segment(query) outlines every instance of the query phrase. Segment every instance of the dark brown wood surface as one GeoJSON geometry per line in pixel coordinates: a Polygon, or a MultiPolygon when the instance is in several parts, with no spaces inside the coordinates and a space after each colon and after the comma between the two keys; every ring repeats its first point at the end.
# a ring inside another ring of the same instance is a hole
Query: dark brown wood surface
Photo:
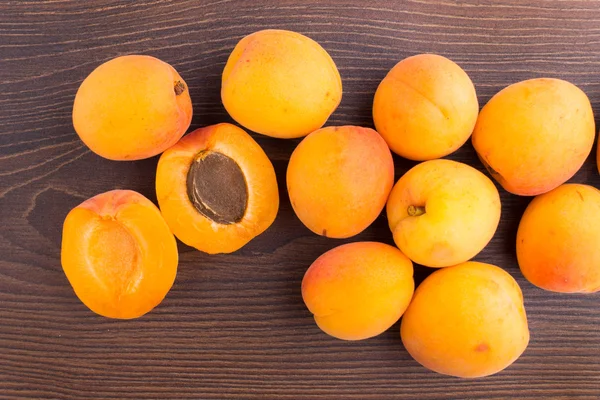
{"type": "MultiPolygon", "coordinates": [[[[60,267],[61,223],[69,210],[88,197],[115,188],[135,189],[155,201],[154,178],[157,158],[134,162],[110,162],[91,153],[76,136],[71,123],[71,106],[79,83],[99,64],[120,54],[139,53],[156,56],[174,65],[189,84],[194,107],[193,128],[230,120],[220,101],[220,75],[228,55],[241,36],[266,27],[296,30],[317,40],[331,53],[343,77],[344,98],[328,123],[372,126],[371,105],[376,85],[399,59],[422,52],[435,52],[453,59],[472,76],[482,105],[502,87],[523,79],[544,76],[564,78],[580,86],[590,98],[596,115],[600,117],[600,1],[550,0],[273,1],[165,1],[48,1],[0,1],[0,398],[115,399],[217,398],[450,399],[492,398],[571,399],[600,399],[600,295],[557,295],[535,288],[521,276],[516,262],[514,244],[518,220],[530,199],[513,196],[501,190],[503,219],[491,244],[475,259],[500,265],[512,274],[523,288],[532,341],[523,356],[504,372],[485,379],[463,380],[432,373],[413,361],[400,343],[398,323],[381,336],[361,342],[343,342],[327,336],[316,327],[300,296],[300,283],[306,269],[319,254],[344,242],[312,235],[294,216],[285,189],[286,163],[297,142],[255,136],[274,163],[280,187],[281,205],[278,218],[268,231],[234,254],[210,256],[179,244],[181,256],[177,280],[164,302],[148,315],[133,321],[110,320],[92,314],[75,296],[60,267]]],[[[367,231],[350,240],[374,240],[393,243],[383,215],[367,231]]],[[[572,181],[600,185],[594,155],[572,181]]],[[[450,158],[482,168],[469,142],[450,158]]],[[[396,157],[396,179],[414,164],[396,157]]],[[[417,283],[432,271],[416,266],[417,283]]]]}

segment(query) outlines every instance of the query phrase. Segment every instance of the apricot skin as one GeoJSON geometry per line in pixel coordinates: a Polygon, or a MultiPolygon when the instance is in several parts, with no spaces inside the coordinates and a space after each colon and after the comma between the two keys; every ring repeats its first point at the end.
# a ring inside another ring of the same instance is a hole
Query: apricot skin
{"type": "Polygon", "coordinates": [[[412,160],[428,160],[442,157],[455,151],[467,141],[474,128],[479,109],[478,101],[474,85],[464,70],[449,59],[435,54],[421,54],[404,59],[394,66],[380,84],[375,94],[373,106],[373,117],[376,129],[384,138],[394,153],[412,160]]]}
{"type": "Polygon", "coordinates": [[[392,190],[387,203],[388,222],[396,244],[412,261],[430,267],[446,267],[467,261],[479,253],[493,237],[500,219],[501,207],[498,190],[487,176],[468,165],[450,160],[441,159],[427,161],[417,165],[400,178],[392,190]],[[422,207],[422,215],[409,215],[409,207],[422,207]]]}
{"type": "Polygon", "coordinates": [[[595,123],[590,102],[585,93],[571,83],[558,79],[538,78],[519,82],[509,86],[497,93],[482,109],[472,136],[472,143],[479,157],[493,177],[510,193],[526,196],[533,196],[550,191],[568,180],[578,171],[591,151],[595,136],[595,123]]]}
{"type": "Polygon", "coordinates": [[[227,62],[223,72],[221,96],[223,104],[233,119],[246,128],[265,135],[280,138],[296,138],[304,136],[321,127],[340,103],[342,95],[342,83],[337,67],[327,52],[315,41],[298,33],[282,30],[261,30],[245,37],[236,45],[227,62]]]}
{"type": "Polygon", "coordinates": [[[308,135],[297,147],[291,155],[287,171],[287,187],[292,206],[299,219],[314,233],[333,238],[346,238],[358,234],[369,226],[381,213],[393,184],[394,168],[392,156],[384,140],[372,129],[353,126],[325,127],[308,135]]]}
{"type": "Polygon", "coordinates": [[[186,244],[199,250],[210,254],[234,252],[265,231],[274,221],[278,211],[279,203],[278,186],[273,166],[264,151],[252,137],[239,127],[225,122],[196,130],[188,134],[175,145],[163,153],[157,165],[156,186],[157,198],[162,214],[176,237],[186,244]],[[202,151],[211,151],[220,153],[237,162],[246,180],[248,195],[246,212],[240,222],[229,224],[219,224],[200,214],[193,205],[188,195],[186,180],[193,159],[202,151]]]}
{"type": "MultiPolygon", "coordinates": [[[[597,169],[600,174],[600,146],[598,146],[597,149],[596,159],[597,165],[597,169]]],[[[599,142],[600,140],[600,133],[599,135],[599,142]]]]}
{"type": "Polygon", "coordinates": [[[528,206],[521,220],[517,235],[517,258],[523,275],[533,284],[545,290],[567,293],[590,293],[600,291],[600,191],[591,186],[580,184],[565,184],[547,193],[537,196],[528,206]]]}
{"type": "Polygon", "coordinates": [[[529,331],[521,290],[516,281],[504,270],[493,265],[475,262],[468,262],[455,266],[437,270],[422,282],[415,292],[413,299],[403,317],[401,325],[401,336],[404,346],[414,359],[427,368],[439,373],[464,378],[474,378],[494,374],[504,369],[514,362],[525,350],[529,341],[529,331]]]}
{"type": "Polygon", "coordinates": [[[62,267],[77,296],[86,306],[99,315],[112,318],[127,319],[139,317],[150,311],[161,302],[171,288],[177,272],[178,256],[176,241],[156,206],[149,200],[137,192],[126,190],[115,190],[100,194],[87,200],[69,212],[64,222],[61,255],[62,267]]]}
{"type": "Polygon", "coordinates": [[[179,140],[190,125],[192,116],[192,106],[188,88],[181,76],[168,64],[154,57],[139,55],[129,55],[113,59],[97,67],[82,83],[76,95],[73,108],[73,122],[75,130],[84,143],[95,153],[105,158],[113,160],[136,160],[151,157],[161,153],[179,140]]]}
{"type": "Polygon", "coordinates": [[[355,242],[337,247],[321,255],[308,269],[302,282],[302,294],[305,304],[312,313],[317,324],[325,333],[337,338],[347,340],[360,340],[375,336],[385,331],[399,319],[408,306],[414,290],[413,269],[412,262],[397,249],[386,244],[374,242],[355,242]]]}

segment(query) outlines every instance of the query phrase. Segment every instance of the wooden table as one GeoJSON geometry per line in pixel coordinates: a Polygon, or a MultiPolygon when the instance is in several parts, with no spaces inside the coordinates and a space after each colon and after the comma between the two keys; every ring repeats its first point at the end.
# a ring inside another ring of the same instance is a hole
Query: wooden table
{"type": "MultiPolygon", "coordinates": [[[[282,202],[277,220],[267,232],[234,254],[210,256],[179,244],[181,256],[176,284],[161,305],[145,317],[131,321],[111,320],[94,315],[76,298],[60,267],[60,247],[63,218],[73,206],[98,193],[117,188],[135,189],[153,200],[156,158],[135,162],[110,162],[91,153],[76,136],[71,123],[71,106],[79,83],[99,64],[120,54],[139,53],[154,55],[174,65],[189,84],[194,106],[193,128],[230,120],[220,101],[220,75],[228,55],[241,36],[266,27],[292,29],[314,38],[330,52],[343,76],[344,98],[329,123],[372,126],[371,107],[375,89],[388,70],[400,59],[423,51],[442,54],[457,62],[472,76],[482,105],[502,87],[522,79],[544,76],[565,78],[578,85],[590,96],[596,115],[600,115],[600,0],[549,0],[275,1],[45,1],[0,1],[0,398],[115,399],[217,398],[298,399],[322,398],[345,399],[469,399],[473,398],[600,399],[600,295],[557,295],[535,288],[521,276],[516,262],[514,243],[519,218],[530,199],[513,196],[501,190],[503,219],[492,243],[475,259],[500,265],[512,274],[523,288],[531,332],[530,346],[513,366],[491,378],[462,380],[431,373],[411,359],[399,340],[398,323],[381,336],[361,342],[344,342],[325,335],[316,326],[301,300],[300,283],[307,266],[321,253],[346,241],[371,240],[393,243],[383,215],[363,234],[343,242],[310,234],[293,214],[285,189],[285,165],[298,140],[279,140],[254,135],[276,166],[282,202]]],[[[600,186],[594,156],[572,180],[600,186]]],[[[464,161],[483,171],[469,143],[449,158],[464,161]]],[[[396,179],[415,163],[395,157],[396,179]]],[[[416,267],[418,283],[432,270],[416,267]]]]}

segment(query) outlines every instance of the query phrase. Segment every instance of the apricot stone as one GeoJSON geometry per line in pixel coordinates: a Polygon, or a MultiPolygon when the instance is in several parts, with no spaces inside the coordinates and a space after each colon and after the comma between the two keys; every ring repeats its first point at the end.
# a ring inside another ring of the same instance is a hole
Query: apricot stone
{"type": "Polygon", "coordinates": [[[312,133],[303,139],[291,155],[287,171],[287,187],[292,206],[299,219],[314,233],[333,238],[345,238],[358,234],[369,226],[381,213],[393,184],[394,168],[391,152],[379,134],[372,129],[353,126],[325,127],[312,133]]]}
{"type": "Polygon", "coordinates": [[[228,253],[236,251],[267,229],[275,219],[279,205],[278,187],[273,166],[261,147],[243,130],[231,124],[223,123],[195,130],[183,138],[175,145],[163,153],[157,166],[156,189],[159,206],[167,223],[177,238],[186,244],[207,253],[228,253]]]}
{"type": "Polygon", "coordinates": [[[70,211],[65,220],[63,230],[61,256],[62,267],[77,296],[89,308],[96,313],[106,317],[125,319],[136,318],[150,311],[161,302],[171,288],[177,272],[178,256],[176,241],[156,206],[141,194],[128,190],[115,190],[100,194],[85,201],[70,211]]]}
{"type": "Polygon", "coordinates": [[[308,269],[302,282],[302,294],[305,304],[312,313],[317,324],[325,333],[337,338],[347,340],[360,340],[375,336],[385,331],[399,319],[407,308],[414,291],[413,268],[411,261],[396,248],[382,243],[372,242],[355,242],[337,247],[321,255],[308,269]]]}
{"type": "Polygon", "coordinates": [[[439,373],[464,378],[474,378],[494,374],[508,367],[523,353],[529,343],[529,331],[521,290],[516,281],[504,270],[493,265],[475,262],[468,262],[459,265],[435,271],[419,285],[401,323],[401,338],[406,349],[415,360],[427,368],[439,373]]]}
{"type": "Polygon", "coordinates": [[[501,206],[498,192],[492,181],[482,173],[465,164],[449,160],[440,159],[427,161],[417,165],[400,178],[392,190],[387,205],[388,222],[396,244],[412,261],[430,267],[445,267],[465,262],[479,253],[493,237],[500,219],[501,206]]]}
{"type": "Polygon", "coordinates": [[[571,83],[557,79],[540,78],[519,82],[509,86],[497,93],[482,109],[472,136],[472,142],[479,157],[493,177],[508,191],[516,195],[533,196],[550,191],[568,180],[578,171],[591,151],[595,136],[595,124],[590,101],[584,92],[571,83]]]}
{"type": "Polygon", "coordinates": [[[245,37],[236,45],[227,62],[223,72],[221,95],[223,104],[231,117],[243,126],[253,131],[266,135],[279,138],[295,138],[304,136],[321,127],[340,103],[342,95],[342,83],[337,67],[327,52],[315,41],[298,33],[282,30],[262,30],[245,37]]]}
{"type": "Polygon", "coordinates": [[[547,290],[568,293],[590,293],[600,291],[600,191],[591,186],[580,184],[565,184],[547,193],[537,196],[528,206],[521,220],[517,235],[517,258],[523,275],[533,284],[547,290]]]}
{"type": "Polygon", "coordinates": [[[375,94],[373,106],[373,117],[376,128],[386,141],[394,153],[412,160],[428,160],[442,157],[455,151],[465,143],[473,131],[479,110],[478,101],[474,85],[464,70],[449,59],[435,54],[421,54],[404,59],[394,66],[380,84],[375,94]]]}
{"type": "Polygon", "coordinates": [[[92,151],[101,156],[113,160],[136,160],[151,157],[161,153],[174,144],[181,138],[189,126],[192,118],[192,106],[188,88],[185,82],[172,66],[154,57],[139,55],[129,55],[113,59],[97,67],[82,83],[76,95],[73,108],[73,121],[74,127],[80,138],[92,151]]]}

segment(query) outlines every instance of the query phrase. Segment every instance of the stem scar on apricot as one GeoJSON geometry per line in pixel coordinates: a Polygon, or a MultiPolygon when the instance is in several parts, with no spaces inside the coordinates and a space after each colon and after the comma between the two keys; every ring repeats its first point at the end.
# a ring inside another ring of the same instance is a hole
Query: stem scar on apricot
{"type": "Polygon", "coordinates": [[[407,207],[407,212],[409,216],[418,216],[422,215],[426,213],[426,211],[425,207],[421,206],[417,206],[411,205],[407,207]]]}
{"type": "Polygon", "coordinates": [[[246,212],[248,201],[248,189],[245,177],[240,167],[233,159],[219,152],[207,151],[201,151],[193,161],[189,169],[187,177],[187,192],[190,200],[198,212],[213,221],[222,224],[232,224],[240,222],[243,218],[246,212]]]}
{"type": "Polygon", "coordinates": [[[494,179],[495,179],[499,182],[502,182],[503,178],[502,175],[495,170],[484,157],[479,157],[480,160],[486,169],[494,179]]]}
{"type": "Polygon", "coordinates": [[[185,84],[181,81],[176,81],[174,86],[174,90],[176,95],[177,96],[181,95],[186,89],[186,88],[185,84]]]}

